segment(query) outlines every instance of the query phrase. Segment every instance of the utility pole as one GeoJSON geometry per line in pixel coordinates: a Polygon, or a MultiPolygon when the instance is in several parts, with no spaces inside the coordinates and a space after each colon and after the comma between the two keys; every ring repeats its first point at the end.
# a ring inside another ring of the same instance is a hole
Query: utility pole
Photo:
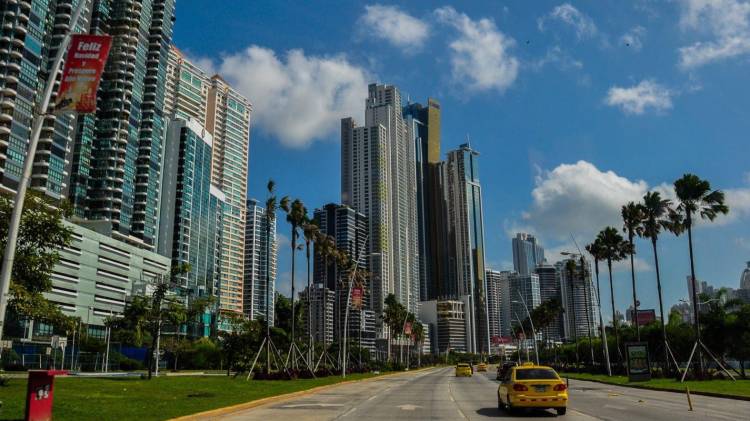
{"type": "Polygon", "coordinates": [[[71,33],[77,24],[81,14],[88,4],[89,0],[80,1],[73,14],[69,25],[70,29],[61,40],[47,78],[41,103],[35,111],[31,134],[27,151],[24,161],[24,166],[15,197],[13,209],[9,223],[7,241],[3,257],[2,268],[0,272],[0,341],[2,339],[11,278],[25,197],[26,192],[28,188],[40,135],[47,112],[59,69],[71,40],[71,33]]]}

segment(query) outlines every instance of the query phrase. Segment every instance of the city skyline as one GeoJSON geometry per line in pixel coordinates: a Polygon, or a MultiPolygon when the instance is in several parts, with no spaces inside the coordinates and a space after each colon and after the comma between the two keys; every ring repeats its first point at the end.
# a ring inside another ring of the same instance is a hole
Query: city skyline
{"type": "MultiPolygon", "coordinates": [[[[607,223],[619,228],[619,205],[640,198],[648,188],[669,185],[685,172],[694,172],[729,193],[730,216],[695,231],[697,277],[734,288],[750,252],[750,227],[747,221],[748,165],[741,159],[747,122],[719,109],[735,109],[741,98],[747,96],[745,83],[737,90],[733,83],[743,79],[742,55],[683,70],[681,49],[700,41],[718,41],[711,18],[701,14],[692,21],[688,2],[643,6],[616,2],[570,5],[582,20],[567,23],[554,12],[563,2],[493,5],[466,2],[451,9],[436,3],[420,9],[407,3],[374,9],[372,3],[352,3],[330,9],[324,6],[240,5],[230,13],[186,3],[178,7],[175,42],[182,50],[217,69],[254,103],[256,112],[250,161],[249,194],[260,198],[267,178],[276,180],[279,189],[314,206],[339,200],[339,119],[350,114],[360,121],[367,83],[392,83],[400,87],[404,101],[432,97],[441,102],[442,149],[449,151],[465,141],[468,132],[472,146],[493,163],[484,174],[485,225],[488,268],[510,269],[513,256],[507,240],[518,231],[537,235],[553,262],[557,251],[573,249],[570,230],[582,247],[607,223]],[[481,25],[484,34],[502,37],[500,56],[485,67],[499,70],[498,63],[517,63],[511,83],[503,85],[500,72],[453,74],[462,52],[450,48],[455,43],[472,43],[464,29],[481,25]],[[379,11],[387,17],[406,13],[425,25],[426,30],[399,38],[398,26],[381,35],[364,24],[379,11]],[[312,38],[308,28],[291,28],[283,38],[270,29],[292,19],[313,19],[318,26],[312,38]],[[189,29],[209,20],[229,29],[200,36],[189,29]],[[668,106],[657,107],[653,94],[670,92],[668,106]],[[617,94],[626,92],[645,102],[617,102],[617,94]],[[592,22],[595,32],[579,32],[575,23],[592,22]],[[615,11],[625,19],[611,24],[603,16],[615,11]],[[297,79],[304,70],[317,75],[309,83],[297,79]],[[304,113],[308,120],[286,115],[289,107],[304,113]],[[707,24],[707,34],[695,30],[700,22],[707,24]],[[272,157],[282,157],[286,165],[278,166],[272,157]],[[629,34],[630,47],[620,40],[629,34]],[[612,88],[613,106],[606,101],[612,88]],[[646,32],[631,31],[641,25],[646,32]],[[332,81],[334,70],[341,81],[332,81]],[[243,76],[253,73],[256,81],[243,76]]],[[[686,239],[664,235],[659,243],[666,305],[688,296],[683,279],[689,271],[686,239]]],[[[647,241],[637,240],[638,288],[645,307],[656,308],[654,271],[647,241]]],[[[616,306],[623,312],[628,306],[627,265],[615,267],[616,306]]],[[[279,290],[288,292],[288,252],[280,253],[279,290]]]]}

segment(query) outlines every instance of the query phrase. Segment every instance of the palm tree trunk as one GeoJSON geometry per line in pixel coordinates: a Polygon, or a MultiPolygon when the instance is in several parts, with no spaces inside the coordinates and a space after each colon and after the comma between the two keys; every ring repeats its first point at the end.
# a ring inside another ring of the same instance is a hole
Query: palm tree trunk
{"type": "Polygon", "coordinates": [[[608,259],[609,282],[610,284],[611,300],[613,320],[613,326],[615,335],[615,339],[618,357],[618,362],[621,367],[622,365],[622,354],[620,348],[618,327],[617,324],[616,310],[615,306],[613,285],[612,270],[612,263],[611,259],[608,259]]]}
{"type": "Polygon", "coordinates": [[[593,347],[592,336],[592,330],[590,312],[591,308],[590,297],[590,291],[588,287],[588,283],[585,278],[586,276],[584,262],[582,256],[582,270],[584,285],[584,292],[585,296],[584,303],[586,312],[587,326],[587,330],[589,343],[590,357],[592,368],[595,364],[595,360],[593,347]]]}
{"type": "Polygon", "coordinates": [[[295,304],[295,265],[296,237],[297,235],[296,230],[296,226],[292,225],[291,258],[291,264],[292,268],[291,279],[291,331],[290,348],[289,353],[293,355],[291,359],[292,365],[296,369],[296,356],[294,352],[294,347],[296,338],[295,335],[295,321],[296,317],[295,304]]]}
{"type": "Polygon", "coordinates": [[[306,247],[307,278],[307,322],[308,344],[308,367],[312,367],[313,363],[313,356],[312,351],[313,347],[312,330],[312,322],[311,297],[311,289],[310,266],[310,242],[307,240],[306,247]]]}
{"type": "Polygon", "coordinates": [[[599,270],[598,261],[595,257],[595,268],[597,287],[597,305],[599,318],[600,322],[601,336],[602,343],[604,356],[607,369],[608,376],[611,376],[611,369],[609,353],[606,332],[606,328],[602,318],[601,309],[600,287],[599,276],[599,270]]]}
{"type": "MultiPolygon", "coordinates": [[[[692,296],[694,312],[694,321],[696,341],[701,342],[700,322],[699,313],[699,306],[697,292],[697,283],[695,275],[693,247],[692,242],[692,221],[691,212],[687,212],[687,226],[689,245],[689,252],[691,272],[692,296]]],[[[699,366],[698,378],[704,373],[704,365],[701,346],[697,346],[699,366]]]]}
{"type": "Polygon", "coordinates": [[[657,245],[656,246],[657,239],[652,237],[652,245],[654,257],[656,272],[658,294],[663,342],[664,350],[664,375],[666,376],[670,371],[669,353],[668,348],[667,341],[666,326],[663,305],[662,289],[660,279],[660,270],[658,258],[657,245]]]}
{"type": "Polygon", "coordinates": [[[635,276],[634,265],[634,255],[635,251],[634,249],[633,234],[631,230],[629,233],[630,253],[631,277],[632,281],[633,303],[633,321],[635,326],[637,341],[641,342],[640,341],[640,329],[638,321],[638,304],[637,297],[635,276]]]}

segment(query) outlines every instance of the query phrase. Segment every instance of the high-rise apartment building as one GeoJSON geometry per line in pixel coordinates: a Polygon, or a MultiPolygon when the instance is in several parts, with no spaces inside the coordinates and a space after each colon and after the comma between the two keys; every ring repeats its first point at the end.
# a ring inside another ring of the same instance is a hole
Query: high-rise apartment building
{"type": "Polygon", "coordinates": [[[163,181],[161,185],[160,204],[160,218],[157,250],[160,254],[170,257],[173,265],[190,264],[190,270],[181,276],[181,287],[188,297],[215,295],[219,284],[221,255],[224,249],[221,238],[224,201],[224,194],[211,184],[212,137],[198,121],[177,119],[170,123],[164,149],[163,181]]]}
{"type": "Polygon", "coordinates": [[[503,288],[501,284],[508,281],[507,277],[503,277],[502,272],[490,269],[486,269],[487,295],[487,301],[489,328],[489,334],[491,338],[502,336],[503,312],[502,307],[502,296],[503,288]]]}
{"type": "Polygon", "coordinates": [[[270,220],[270,231],[265,207],[261,207],[256,199],[248,199],[246,207],[246,220],[244,238],[245,243],[244,254],[243,301],[243,313],[250,319],[265,319],[269,310],[268,318],[273,324],[274,318],[275,282],[276,284],[278,246],[276,238],[276,218],[270,220]],[[270,299],[270,306],[266,307],[266,300],[267,288],[270,299]]]}
{"type": "Polygon", "coordinates": [[[245,207],[247,187],[248,155],[251,105],[248,100],[231,87],[219,75],[214,75],[211,79],[212,84],[208,94],[208,109],[206,119],[206,128],[214,135],[213,184],[225,193],[227,210],[224,219],[223,241],[225,249],[223,254],[220,310],[238,312],[242,311],[243,260],[244,254],[245,207]]]}
{"type": "Polygon", "coordinates": [[[324,343],[329,346],[334,340],[334,311],[335,293],[323,284],[313,283],[310,288],[308,301],[308,287],[299,293],[299,299],[303,306],[303,318],[306,330],[309,324],[314,342],[324,343]]]}
{"type": "Polygon", "coordinates": [[[572,341],[576,338],[588,337],[590,327],[592,336],[598,335],[599,328],[596,291],[591,279],[591,269],[589,261],[585,261],[582,268],[580,258],[572,258],[556,263],[557,268],[560,278],[561,303],[564,311],[563,323],[564,339],[572,341]],[[567,262],[572,262],[576,265],[568,267],[567,262]]]}
{"type": "Polygon", "coordinates": [[[200,122],[213,137],[213,151],[211,176],[213,185],[224,193],[226,199],[222,238],[224,249],[221,262],[220,298],[219,309],[223,311],[242,312],[244,271],[245,223],[248,157],[251,103],[218,75],[211,76],[191,62],[175,47],[171,46],[169,50],[165,84],[167,91],[163,112],[170,118],[191,117],[200,122]]]}
{"type": "Polygon", "coordinates": [[[524,320],[528,318],[528,316],[535,308],[541,304],[540,290],[539,285],[539,276],[534,273],[527,275],[523,275],[515,272],[510,274],[509,279],[510,289],[509,291],[510,311],[512,319],[511,326],[515,326],[524,320]]]}
{"type": "MultiPolygon", "coordinates": [[[[403,118],[400,92],[395,86],[370,84],[365,109],[365,125],[359,128],[351,118],[343,118],[341,135],[342,141],[341,157],[342,173],[342,202],[369,218],[370,270],[373,274],[372,297],[372,310],[378,314],[382,313],[384,298],[391,293],[412,312],[416,312],[419,299],[419,271],[415,160],[414,143],[407,140],[407,130],[403,118]]],[[[381,323],[381,337],[385,337],[381,323]]]]}
{"type": "Polygon", "coordinates": [[[454,273],[459,296],[469,296],[469,303],[465,310],[467,319],[471,322],[472,330],[468,332],[467,339],[469,352],[483,353],[489,351],[489,336],[487,302],[487,286],[485,276],[485,258],[482,198],[478,164],[479,153],[471,148],[468,144],[463,144],[457,150],[449,151],[446,166],[446,192],[448,208],[449,241],[455,254],[454,273]]]}
{"type": "MultiPolygon", "coordinates": [[[[542,303],[552,300],[557,300],[561,306],[563,305],[560,273],[557,266],[544,263],[536,266],[535,273],[539,276],[540,299],[542,303]]],[[[542,330],[545,340],[560,341],[564,336],[562,315],[558,314],[550,324],[542,330]]]]}
{"type": "Polygon", "coordinates": [[[545,261],[544,256],[544,250],[533,235],[523,233],[519,233],[512,240],[514,270],[522,275],[527,275],[533,273],[537,265],[541,264],[545,261]]]}
{"type": "MultiPolygon", "coordinates": [[[[45,83],[62,37],[70,28],[72,11],[81,0],[42,0],[32,1],[0,1],[0,191],[14,192],[18,187],[27,150],[35,109],[41,102],[45,83]]],[[[56,199],[65,198],[69,183],[71,142],[75,120],[71,115],[50,115],[45,118],[33,164],[30,186],[56,199]]],[[[85,11],[73,32],[86,32],[88,27],[87,13],[85,11]]],[[[53,113],[57,89],[54,89],[49,111],[53,113]]]]}
{"type": "Polygon", "coordinates": [[[174,0],[157,0],[137,3],[137,8],[128,0],[94,0],[92,7],[90,33],[106,33],[112,36],[112,45],[99,90],[96,115],[82,116],[77,121],[71,163],[71,178],[69,194],[77,215],[96,222],[97,229],[124,240],[141,242],[144,247],[155,248],[157,234],[159,198],[163,149],[168,119],[163,113],[169,48],[171,42],[175,4],[174,0]]]}

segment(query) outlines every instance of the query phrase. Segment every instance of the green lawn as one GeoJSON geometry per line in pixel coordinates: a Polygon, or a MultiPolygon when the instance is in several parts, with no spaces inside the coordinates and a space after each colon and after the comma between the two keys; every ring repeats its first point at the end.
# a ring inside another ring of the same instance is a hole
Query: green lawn
{"type": "MultiPolygon", "coordinates": [[[[262,398],[340,382],[341,376],[290,381],[245,381],[244,376],[234,379],[226,377],[163,377],[146,380],[126,378],[115,378],[105,379],[64,377],[56,379],[55,386],[54,420],[162,420],[250,401],[262,398]]],[[[11,379],[8,387],[0,387],[0,419],[22,419],[25,407],[24,396],[26,388],[26,379],[11,379]]],[[[373,374],[352,374],[346,380],[352,380],[373,377],[373,374]]]]}
{"type": "Polygon", "coordinates": [[[681,383],[672,379],[653,379],[647,382],[637,382],[629,383],[627,376],[615,376],[609,377],[605,375],[597,375],[585,373],[560,373],[561,376],[573,379],[602,381],[608,383],[620,385],[633,385],[645,387],[670,389],[682,391],[685,391],[686,386],[690,388],[690,391],[707,392],[729,395],[750,397],[750,380],[737,380],[736,382],[729,380],[689,381],[681,383]]]}

